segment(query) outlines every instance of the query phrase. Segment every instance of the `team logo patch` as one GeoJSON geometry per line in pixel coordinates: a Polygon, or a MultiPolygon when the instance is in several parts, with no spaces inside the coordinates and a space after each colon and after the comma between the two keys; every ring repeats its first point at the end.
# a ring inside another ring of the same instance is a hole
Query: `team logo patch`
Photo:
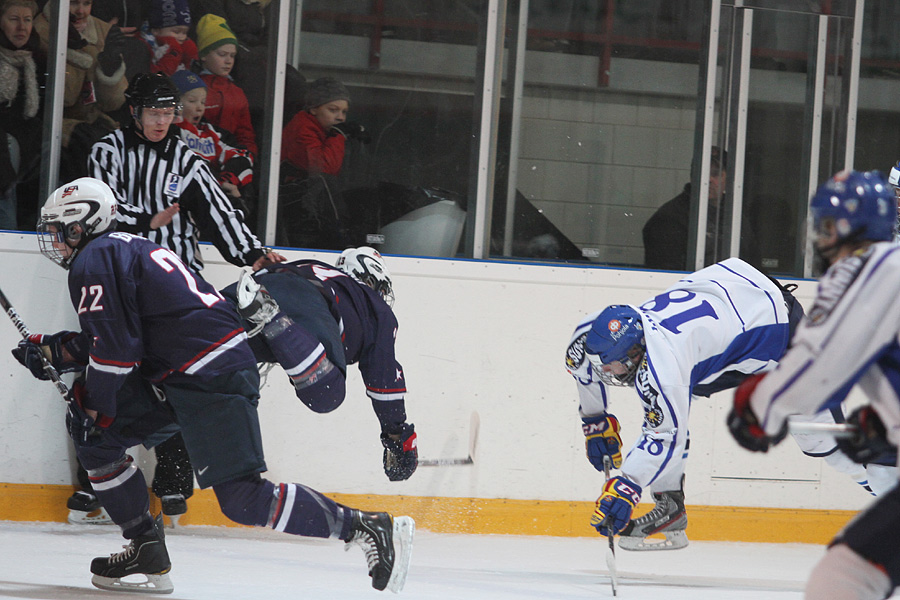
{"type": "Polygon", "coordinates": [[[614,320],[609,321],[608,326],[609,331],[613,334],[619,332],[622,327],[622,323],[616,319],[612,319],[614,320]]]}
{"type": "Polygon", "coordinates": [[[582,365],[585,356],[584,345],[587,333],[584,333],[571,343],[566,352],[566,362],[567,368],[574,370],[582,365]]]}
{"type": "Polygon", "coordinates": [[[61,198],[65,198],[69,196],[79,189],[77,185],[71,185],[73,186],[68,186],[64,189],[61,198]]]}
{"type": "Polygon", "coordinates": [[[170,174],[167,178],[166,183],[164,189],[164,193],[168,196],[179,196],[180,184],[181,177],[176,174],[170,174]]]}
{"type": "Polygon", "coordinates": [[[636,387],[642,402],[645,414],[645,423],[652,428],[658,428],[664,421],[664,414],[659,405],[659,392],[652,385],[650,379],[650,373],[647,362],[645,357],[636,375],[636,387]]]}

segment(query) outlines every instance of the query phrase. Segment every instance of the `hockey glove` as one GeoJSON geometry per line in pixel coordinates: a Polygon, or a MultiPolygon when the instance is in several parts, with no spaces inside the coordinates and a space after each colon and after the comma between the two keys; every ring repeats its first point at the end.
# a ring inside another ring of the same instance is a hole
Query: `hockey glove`
{"type": "Polygon", "coordinates": [[[67,373],[82,370],[87,365],[78,362],[78,356],[86,353],[82,347],[87,338],[82,338],[79,333],[71,331],[62,331],[52,335],[38,334],[31,334],[27,340],[21,340],[12,352],[13,356],[24,366],[30,370],[33,376],[41,380],[48,380],[49,378],[44,368],[42,357],[46,358],[59,374],[67,373]],[[64,359],[63,348],[75,359],[69,362],[64,359]]]}
{"type": "Polygon", "coordinates": [[[415,471],[418,465],[417,444],[417,438],[413,424],[402,423],[399,427],[399,431],[395,433],[381,433],[381,440],[384,447],[383,460],[384,471],[390,481],[400,481],[408,479],[415,471]]]}
{"type": "Polygon", "coordinates": [[[615,469],[622,465],[622,455],[621,451],[622,441],[619,434],[620,426],[617,418],[610,414],[583,418],[583,432],[586,438],[585,442],[587,458],[598,471],[604,472],[604,457],[609,456],[615,469]]]}
{"type": "Polygon", "coordinates": [[[88,393],[83,381],[79,380],[74,383],[68,394],[67,403],[66,426],[70,436],[78,446],[98,446],[102,441],[102,431],[112,423],[112,419],[98,415],[97,421],[84,410],[84,404],[88,397],[88,393]]]}
{"type": "Polygon", "coordinates": [[[735,391],[734,405],[727,419],[728,428],[738,444],[748,450],[756,452],[767,452],[770,447],[778,444],[787,435],[787,422],[784,423],[779,433],[773,436],[769,436],[762,427],[750,404],[750,400],[754,390],[766,374],[757,374],[749,377],[742,382],[735,391]]]}
{"type": "Polygon", "coordinates": [[[619,532],[629,523],[634,508],[640,499],[643,488],[623,477],[613,477],[606,482],[603,493],[596,501],[596,507],[591,519],[591,525],[601,534],[606,536],[619,532]]]}
{"type": "Polygon", "coordinates": [[[847,421],[848,424],[854,425],[856,429],[851,437],[836,439],[838,448],[852,460],[857,463],[867,463],[872,462],[883,454],[897,449],[887,440],[885,426],[877,412],[870,406],[863,406],[852,412],[847,421]]]}
{"type": "Polygon", "coordinates": [[[333,125],[332,129],[343,135],[347,139],[355,139],[364,144],[369,144],[372,140],[371,134],[366,129],[363,125],[355,122],[344,122],[333,125]]]}
{"type": "Polygon", "coordinates": [[[228,171],[222,171],[217,178],[220,183],[227,183],[235,186],[236,187],[240,187],[241,183],[236,174],[228,171]]]}

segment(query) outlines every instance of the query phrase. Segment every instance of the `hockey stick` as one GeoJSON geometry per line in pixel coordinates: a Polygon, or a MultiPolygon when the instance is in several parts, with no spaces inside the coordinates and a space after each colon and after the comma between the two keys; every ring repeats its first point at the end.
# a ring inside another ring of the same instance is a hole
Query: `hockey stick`
{"type": "MultiPolygon", "coordinates": [[[[1,289],[0,290],[0,304],[24,339],[28,340],[31,333],[19,315],[1,289]]],[[[40,352],[41,359],[44,370],[64,400],[68,400],[68,388],[65,383],[61,380],[59,374],[44,354],[40,352]]]]}
{"type": "Polygon", "coordinates": [[[800,421],[789,420],[789,429],[792,434],[813,434],[820,433],[829,434],[837,438],[848,438],[853,436],[857,431],[857,427],[848,423],[823,423],[800,421]]]}
{"type": "MultiPolygon", "coordinates": [[[[606,557],[607,568],[609,572],[613,596],[617,596],[618,580],[617,568],[615,554],[614,534],[610,526],[612,523],[609,515],[606,520],[608,532],[608,551],[606,557]]],[[[603,462],[606,481],[610,480],[611,460],[610,456],[604,456],[603,462]]]]}
{"type": "Polygon", "coordinates": [[[478,411],[473,411],[470,420],[470,430],[468,452],[468,456],[464,458],[438,459],[424,459],[418,461],[418,466],[432,467],[453,466],[470,465],[474,464],[474,459],[480,426],[480,419],[478,411]]]}

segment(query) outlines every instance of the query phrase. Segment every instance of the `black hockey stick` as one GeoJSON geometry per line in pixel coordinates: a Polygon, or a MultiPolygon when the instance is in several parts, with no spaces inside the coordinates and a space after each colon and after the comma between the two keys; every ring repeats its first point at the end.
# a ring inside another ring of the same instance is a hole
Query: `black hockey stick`
{"type": "Polygon", "coordinates": [[[418,460],[418,466],[434,467],[449,466],[471,465],[474,464],[474,458],[478,437],[480,425],[480,419],[478,411],[473,411],[470,420],[470,431],[468,451],[468,456],[465,458],[437,459],[418,460]]]}
{"type": "MultiPolygon", "coordinates": [[[[611,528],[612,524],[612,519],[608,515],[606,522],[608,533],[608,551],[606,557],[606,562],[610,577],[613,596],[617,596],[618,580],[615,553],[614,534],[611,528]]],[[[603,460],[605,479],[609,482],[611,467],[611,458],[605,455],[603,460]]]]}
{"type": "MultiPolygon", "coordinates": [[[[0,304],[24,339],[28,340],[31,333],[19,315],[1,289],[0,290],[0,304]]],[[[40,352],[41,359],[44,370],[55,386],[57,390],[65,400],[68,400],[68,395],[69,391],[67,386],[60,378],[58,373],[43,352],[40,352]]]]}

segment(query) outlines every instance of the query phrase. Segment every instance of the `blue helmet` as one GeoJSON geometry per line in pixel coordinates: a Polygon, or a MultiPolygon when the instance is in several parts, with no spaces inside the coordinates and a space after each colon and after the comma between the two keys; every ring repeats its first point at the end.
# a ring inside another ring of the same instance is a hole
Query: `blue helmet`
{"type": "Polygon", "coordinates": [[[644,334],[642,321],[638,312],[630,305],[611,305],[602,311],[594,321],[585,341],[585,350],[597,373],[603,382],[619,385],[632,383],[638,364],[631,360],[629,353],[635,346],[644,347],[644,334]],[[601,365],[621,361],[629,370],[622,376],[617,376],[617,381],[610,381],[607,374],[602,372],[601,365]]]}
{"type": "Polygon", "coordinates": [[[813,218],[814,230],[821,235],[823,222],[830,219],[834,221],[839,244],[848,241],[888,241],[892,239],[898,212],[893,189],[887,179],[878,171],[863,172],[848,170],[843,170],[819,186],[810,203],[810,208],[813,218]]]}

